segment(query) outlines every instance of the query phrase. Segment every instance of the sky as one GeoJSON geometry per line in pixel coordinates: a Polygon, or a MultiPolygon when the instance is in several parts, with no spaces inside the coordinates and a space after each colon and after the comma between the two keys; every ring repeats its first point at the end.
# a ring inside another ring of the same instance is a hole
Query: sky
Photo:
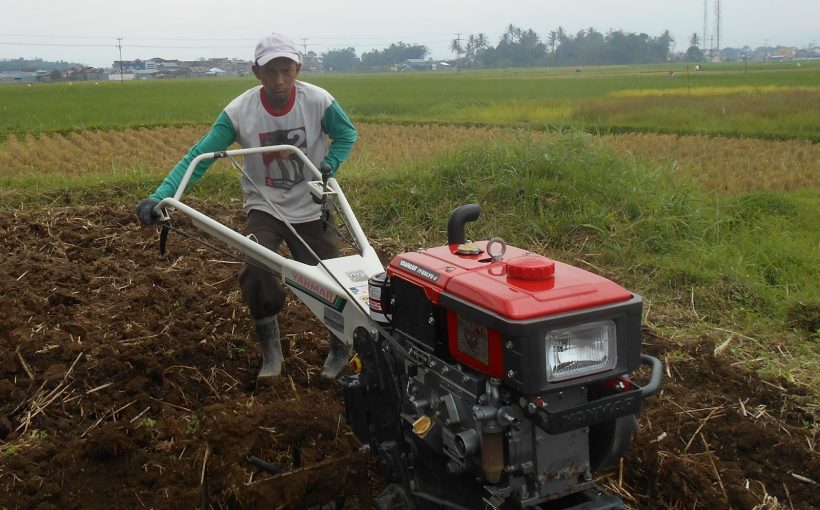
{"type": "MultiPolygon", "coordinates": [[[[357,55],[398,42],[426,45],[435,60],[456,57],[449,49],[452,40],[483,32],[495,46],[509,24],[536,31],[544,41],[550,31],[560,26],[571,34],[590,27],[605,33],[611,29],[657,36],[668,29],[676,40],[674,51],[685,51],[693,33],[704,34],[704,5],[707,5],[707,47],[712,47],[715,0],[468,0],[422,0],[395,2],[380,0],[321,0],[289,2],[262,0],[176,2],[172,0],[144,0],[137,2],[86,0],[46,0],[34,1],[4,0],[0,12],[0,59],[31,58],[77,62],[96,67],[110,67],[115,60],[126,60],[159,58],[189,60],[216,57],[252,59],[255,42],[270,31],[288,35],[302,48],[320,53],[332,49],[354,47],[357,55]]],[[[802,48],[820,44],[820,0],[721,0],[720,47],[778,45],[802,48]]]]}

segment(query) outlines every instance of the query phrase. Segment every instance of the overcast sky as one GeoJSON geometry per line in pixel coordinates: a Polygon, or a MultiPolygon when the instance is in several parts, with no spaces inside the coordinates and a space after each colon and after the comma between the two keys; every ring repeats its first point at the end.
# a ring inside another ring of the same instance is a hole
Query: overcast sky
{"type": "MultiPolygon", "coordinates": [[[[452,39],[484,32],[494,46],[509,24],[536,31],[542,38],[561,25],[571,35],[590,26],[604,33],[613,28],[656,36],[668,29],[676,39],[676,51],[684,51],[693,32],[704,35],[704,0],[453,0],[392,2],[383,0],[320,0],[288,2],[255,0],[179,2],[172,0],[148,0],[120,2],[109,0],[8,0],[0,9],[0,59],[24,57],[81,62],[91,66],[106,67],[119,58],[118,37],[124,60],[160,58],[193,60],[203,57],[226,57],[251,59],[256,40],[274,30],[288,35],[300,45],[318,53],[336,48],[355,47],[356,55],[400,41],[428,46],[431,57],[438,59],[455,57],[449,48],[452,39]]],[[[720,47],[776,45],[803,47],[820,43],[820,0],[721,0],[720,47]]],[[[708,0],[707,42],[714,30],[714,0],[708,0]]]]}

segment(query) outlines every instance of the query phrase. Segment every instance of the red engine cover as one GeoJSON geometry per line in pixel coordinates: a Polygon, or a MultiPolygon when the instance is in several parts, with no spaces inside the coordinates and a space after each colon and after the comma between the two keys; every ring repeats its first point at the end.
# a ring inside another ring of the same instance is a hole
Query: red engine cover
{"type": "Polygon", "coordinates": [[[508,247],[502,260],[492,262],[486,252],[487,241],[475,242],[483,252],[476,255],[455,254],[455,246],[442,246],[418,252],[410,252],[395,256],[388,268],[388,275],[398,274],[423,288],[428,299],[437,304],[441,292],[457,297],[510,320],[527,320],[628,300],[632,298],[631,293],[609,280],[579,268],[540,256],[515,247],[508,247]]]}

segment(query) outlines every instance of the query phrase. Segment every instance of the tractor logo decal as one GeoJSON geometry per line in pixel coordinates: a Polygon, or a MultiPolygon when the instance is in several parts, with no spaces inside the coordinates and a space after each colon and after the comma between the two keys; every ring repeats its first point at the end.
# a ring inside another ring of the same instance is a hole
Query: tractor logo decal
{"type": "Polygon", "coordinates": [[[347,300],[335,294],[329,290],[297,274],[294,279],[286,278],[284,283],[312,297],[318,301],[338,311],[342,311],[347,303],[347,300]]]}
{"type": "Polygon", "coordinates": [[[432,282],[436,282],[439,278],[439,274],[435,272],[413,263],[403,259],[399,261],[399,266],[428,280],[432,282]]]}

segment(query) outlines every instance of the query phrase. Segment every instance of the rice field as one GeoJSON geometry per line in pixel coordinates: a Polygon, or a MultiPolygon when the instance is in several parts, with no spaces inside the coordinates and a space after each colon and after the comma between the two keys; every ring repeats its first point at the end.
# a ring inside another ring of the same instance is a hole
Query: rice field
{"type": "MultiPolygon", "coordinates": [[[[590,141],[612,147],[629,157],[644,160],[695,185],[705,192],[731,195],[755,191],[790,191],[820,187],[820,145],[804,140],[773,140],[639,133],[599,136],[587,135],[590,141]]],[[[76,131],[65,133],[9,135],[0,146],[0,188],[14,188],[14,181],[39,180],[42,186],[50,180],[63,185],[66,179],[97,177],[102,179],[136,171],[163,177],[208,128],[207,124],[189,126],[76,131]]],[[[480,127],[428,125],[370,124],[358,124],[360,138],[344,171],[389,173],[393,170],[448,153],[455,153],[474,144],[502,143],[515,144],[523,140],[543,140],[559,136],[553,133],[504,127],[480,127]]],[[[211,171],[228,171],[229,163],[220,160],[211,171]]]]}

